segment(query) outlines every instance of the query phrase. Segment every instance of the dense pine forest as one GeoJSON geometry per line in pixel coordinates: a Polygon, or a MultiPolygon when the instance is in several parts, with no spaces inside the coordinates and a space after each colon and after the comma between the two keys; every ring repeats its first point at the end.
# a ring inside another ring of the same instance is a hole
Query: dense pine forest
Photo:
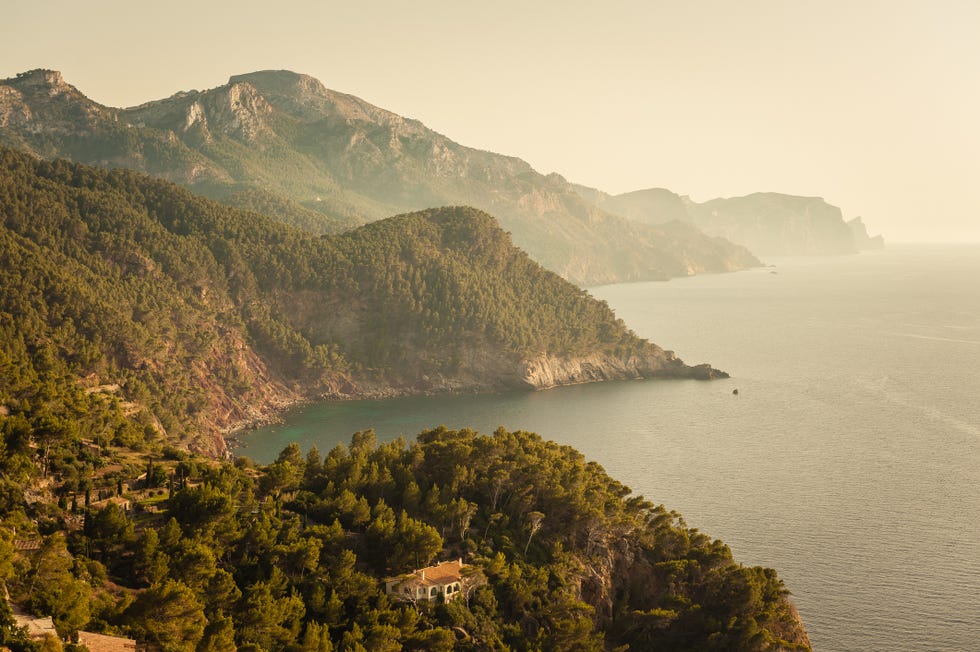
{"type": "MultiPolygon", "coordinates": [[[[774,571],[735,564],[727,546],[687,527],[679,515],[636,496],[574,450],[528,433],[499,430],[490,436],[441,428],[419,434],[415,444],[400,440],[379,446],[370,430],[324,454],[290,445],[269,466],[257,468],[245,458],[223,463],[207,462],[170,449],[145,465],[120,448],[69,447],[48,459],[46,469],[16,461],[23,451],[5,450],[3,472],[47,479],[30,503],[10,487],[5,491],[0,539],[0,573],[13,599],[39,613],[50,614],[62,635],[81,629],[127,635],[163,650],[556,650],[753,650],[806,649],[806,637],[774,571]],[[460,598],[450,602],[403,601],[384,595],[381,579],[448,558],[463,558],[468,565],[460,598]]],[[[0,630],[13,650],[38,649],[9,627],[0,630]]]]}

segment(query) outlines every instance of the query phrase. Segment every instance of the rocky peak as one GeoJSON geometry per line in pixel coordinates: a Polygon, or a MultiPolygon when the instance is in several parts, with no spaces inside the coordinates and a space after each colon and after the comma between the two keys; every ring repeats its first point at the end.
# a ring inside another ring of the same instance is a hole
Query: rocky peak
{"type": "Polygon", "coordinates": [[[65,133],[92,127],[104,120],[115,120],[111,110],[89,99],[73,86],[65,82],[60,72],[46,69],[34,69],[0,81],[0,126],[19,125],[33,132],[52,132],[65,133]]]}
{"type": "Polygon", "coordinates": [[[68,91],[73,91],[75,88],[64,82],[62,75],[59,71],[44,69],[35,69],[17,74],[15,78],[6,80],[9,84],[18,88],[24,92],[31,92],[46,91],[51,96],[68,91]]]}
{"type": "Polygon", "coordinates": [[[267,70],[231,76],[229,79],[228,86],[244,83],[250,84],[264,95],[279,96],[283,95],[297,98],[310,97],[324,97],[328,95],[329,91],[319,80],[307,75],[287,70],[267,70]]]}
{"type": "Polygon", "coordinates": [[[268,70],[232,76],[228,84],[249,83],[274,107],[307,121],[329,118],[340,119],[350,122],[367,122],[390,128],[401,134],[427,131],[422,124],[377,107],[357,97],[328,89],[319,80],[307,75],[286,70],[268,70]]]}
{"type": "Polygon", "coordinates": [[[319,81],[309,76],[286,70],[265,70],[230,77],[228,85],[248,84],[257,90],[270,104],[283,111],[304,119],[316,119],[336,112],[331,92],[319,81]]]}

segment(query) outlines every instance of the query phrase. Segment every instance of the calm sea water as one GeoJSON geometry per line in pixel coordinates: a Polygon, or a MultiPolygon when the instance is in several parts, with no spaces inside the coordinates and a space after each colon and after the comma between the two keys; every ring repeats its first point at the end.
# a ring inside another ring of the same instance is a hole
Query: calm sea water
{"type": "Polygon", "coordinates": [[[726,381],[641,381],[587,385],[534,393],[321,404],[291,412],[284,423],[244,437],[238,452],[268,463],[290,441],[327,450],[357,430],[374,427],[383,441],[433,426],[528,429],[581,450],[638,493],[684,513],[687,523],[727,542],[742,563],[775,567],[792,592],[817,650],[980,650],[980,245],[892,248],[886,251],[845,257],[772,260],[773,268],[655,283],[627,284],[594,288],[637,333],[679,353],[688,363],[708,361],[734,375],[726,381]]]}

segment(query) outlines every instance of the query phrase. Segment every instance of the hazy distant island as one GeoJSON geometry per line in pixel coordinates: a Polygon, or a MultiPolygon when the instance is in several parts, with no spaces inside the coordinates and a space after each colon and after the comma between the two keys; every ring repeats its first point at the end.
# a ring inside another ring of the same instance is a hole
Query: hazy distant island
{"type": "Polygon", "coordinates": [[[860,216],[845,222],[840,208],[829,204],[820,197],[805,197],[769,192],[761,192],[742,197],[720,198],[700,203],[662,188],[653,188],[613,196],[585,186],[576,186],[576,190],[584,198],[605,210],[638,222],[655,225],[673,221],[688,223],[713,236],[722,237],[745,246],[759,256],[826,255],[852,254],[858,251],[880,249],[885,245],[882,235],[870,236],[860,216]]]}

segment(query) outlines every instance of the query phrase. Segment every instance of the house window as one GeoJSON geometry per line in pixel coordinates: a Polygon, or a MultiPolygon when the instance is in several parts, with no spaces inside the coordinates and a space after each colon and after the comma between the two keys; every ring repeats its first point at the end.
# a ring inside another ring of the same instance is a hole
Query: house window
{"type": "Polygon", "coordinates": [[[437,594],[437,589],[436,587],[432,587],[430,591],[430,597],[435,597],[437,594]]]}

